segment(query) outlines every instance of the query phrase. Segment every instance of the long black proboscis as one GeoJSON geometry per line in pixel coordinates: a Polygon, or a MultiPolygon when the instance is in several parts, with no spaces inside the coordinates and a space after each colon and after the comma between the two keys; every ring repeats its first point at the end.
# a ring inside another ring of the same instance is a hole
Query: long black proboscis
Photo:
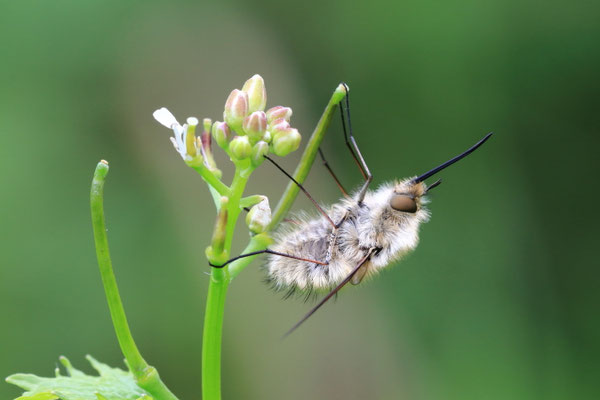
{"type": "Polygon", "coordinates": [[[474,151],[490,138],[493,134],[493,132],[490,132],[483,138],[470,148],[464,152],[458,155],[442,164],[423,174],[414,179],[414,182],[417,183],[421,182],[437,173],[455,163],[468,155],[474,151]]]}

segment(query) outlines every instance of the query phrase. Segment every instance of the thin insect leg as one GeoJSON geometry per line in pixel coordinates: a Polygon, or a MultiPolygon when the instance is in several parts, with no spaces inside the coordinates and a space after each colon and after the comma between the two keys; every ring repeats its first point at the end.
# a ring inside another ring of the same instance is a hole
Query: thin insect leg
{"type": "Polygon", "coordinates": [[[266,155],[264,157],[268,160],[290,179],[302,190],[309,199],[315,206],[320,213],[326,218],[331,225],[335,228],[335,223],[331,219],[312,197],[305,188],[290,175],[272,159],[266,155]]]}
{"type": "MultiPolygon", "coordinates": [[[[368,178],[367,177],[358,159],[354,150],[349,141],[347,132],[345,119],[344,114],[344,109],[342,104],[340,104],[340,113],[345,142],[364,179],[368,178]]],[[[349,89],[347,85],[344,82],[343,84],[346,89],[346,100],[348,99],[349,89]]],[[[351,124],[349,120],[350,130],[351,128],[351,124]]],[[[348,106],[348,100],[347,102],[347,108],[348,106]]]]}
{"type": "Polygon", "coordinates": [[[348,122],[348,126],[349,136],[346,130],[343,107],[341,108],[342,122],[346,144],[350,150],[353,157],[360,169],[365,181],[359,192],[357,200],[360,205],[364,199],[368,187],[373,178],[373,177],[359,149],[353,136],[351,122],[349,99],[349,89],[345,83],[346,91],[346,95],[345,99],[348,122]]]}
{"type": "Polygon", "coordinates": [[[338,293],[340,289],[346,285],[352,278],[361,267],[369,260],[371,256],[375,253],[376,249],[370,249],[365,256],[350,273],[347,277],[330,292],[315,306],[299,321],[289,330],[285,333],[284,338],[286,337],[294,331],[320,308],[332,297],[338,293]]]}
{"type": "Polygon", "coordinates": [[[230,263],[239,259],[247,257],[266,253],[285,257],[317,264],[322,265],[328,265],[328,263],[310,259],[295,256],[287,254],[274,251],[269,249],[243,254],[238,256],[230,259],[221,265],[215,265],[209,262],[209,266],[216,268],[222,268],[230,263]]]}
{"type": "Polygon", "coordinates": [[[333,250],[336,245],[337,242],[338,230],[347,218],[349,214],[347,211],[342,218],[340,220],[334,227],[328,238],[328,243],[326,255],[325,262],[329,263],[330,262],[333,255],[333,250]]]}
{"type": "Polygon", "coordinates": [[[338,187],[341,191],[342,193],[345,197],[349,197],[347,192],[344,188],[339,180],[331,168],[326,160],[322,151],[320,147],[318,150],[321,159],[325,168],[329,171],[336,183],[338,187]]]}

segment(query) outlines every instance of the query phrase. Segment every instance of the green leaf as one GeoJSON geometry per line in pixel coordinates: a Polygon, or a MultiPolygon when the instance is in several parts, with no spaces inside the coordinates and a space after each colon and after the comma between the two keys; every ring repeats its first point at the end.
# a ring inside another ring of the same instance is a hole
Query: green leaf
{"type": "Polygon", "coordinates": [[[52,378],[41,377],[31,374],[15,374],[6,378],[7,382],[18,386],[27,391],[15,400],[141,400],[152,400],[152,397],[137,385],[131,372],[111,367],[96,360],[89,355],[85,357],[100,376],[87,375],[73,367],[67,357],[59,357],[60,361],[66,369],[68,376],[62,376],[56,367],[56,377],[52,378]]]}

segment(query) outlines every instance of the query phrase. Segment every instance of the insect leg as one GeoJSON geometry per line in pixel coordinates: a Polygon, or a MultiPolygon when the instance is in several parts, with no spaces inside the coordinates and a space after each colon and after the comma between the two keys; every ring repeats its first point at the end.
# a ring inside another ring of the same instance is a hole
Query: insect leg
{"type": "Polygon", "coordinates": [[[321,149],[319,147],[318,151],[323,164],[332,176],[336,183],[336,184],[341,191],[342,193],[345,197],[349,197],[347,192],[344,188],[339,180],[329,165],[321,149]]]}
{"type": "Polygon", "coordinates": [[[362,174],[365,181],[359,192],[357,200],[360,205],[363,200],[369,185],[373,177],[357,145],[352,133],[349,100],[349,87],[344,83],[346,90],[346,95],[345,100],[346,106],[345,110],[347,115],[348,123],[348,127],[349,135],[346,129],[346,125],[344,115],[344,110],[342,106],[340,109],[341,113],[342,125],[346,144],[350,151],[362,174]]]}
{"type": "Polygon", "coordinates": [[[343,281],[339,284],[332,290],[315,306],[299,321],[289,330],[285,333],[284,338],[290,334],[295,330],[311,316],[320,308],[332,297],[338,293],[340,289],[346,285],[363,265],[365,264],[376,251],[378,249],[372,248],[367,253],[360,261],[357,265],[343,281]]]}
{"type": "Polygon", "coordinates": [[[274,251],[269,249],[253,252],[240,255],[230,259],[221,265],[215,265],[209,262],[209,266],[216,268],[222,268],[234,261],[243,258],[256,255],[263,254],[271,254],[281,256],[298,260],[303,261],[314,263],[321,265],[328,265],[328,263],[310,259],[299,257],[292,255],[287,254],[274,251]]]}
{"type": "Polygon", "coordinates": [[[290,175],[280,166],[272,159],[266,155],[263,156],[268,160],[274,165],[291,180],[300,188],[314,205],[317,209],[327,220],[335,229],[336,225],[331,219],[325,212],[312,197],[305,188],[290,175]]]}

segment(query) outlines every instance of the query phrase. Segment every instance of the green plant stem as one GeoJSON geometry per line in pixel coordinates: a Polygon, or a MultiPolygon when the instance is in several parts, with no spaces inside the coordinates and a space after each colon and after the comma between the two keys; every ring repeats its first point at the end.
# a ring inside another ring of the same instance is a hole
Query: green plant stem
{"type": "MultiPolygon", "coordinates": [[[[224,268],[211,268],[211,277],[208,290],[203,334],[202,369],[202,399],[207,400],[221,400],[221,362],[222,330],[225,302],[229,281],[229,267],[224,268]]],[[[210,253],[212,257],[209,261],[217,265],[227,260],[230,253],[236,222],[241,210],[240,201],[248,179],[253,170],[249,160],[236,162],[236,168],[227,203],[221,206],[227,208],[226,233],[223,244],[216,245],[212,244],[210,253]],[[218,247],[222,247],[222,251],[217,253],[212,252],[218,247]]],[[[217,225],[214,229],[221,229],[217,225]]]]}
{"type": "Polygon", "coordinates": [[[230,190],[228,209],[227,234],[225,241],[225,249],[230,252],[237,219],[241,211],[240,206],[240,202],[246,185],[251,173],[252,173],[253,169],[249,160],[243,160],[243,161],[236,163],[236,167],[230,190]]]}
{"type": "MultiPolygon", "coordinates": [[[[336,107],[346,94],[345,88],[341,83],[334,92],[328,103],[309,140],[299,163],[293,175],[294,179],[299,183],[303,183],[309,172],[333,115],[336,107]]],[[[281,221],[291,207],[299,191],[298,187],[295,183],[290,181],[287,186],[286,189],[272,215],[272,220],[268,231],[272,231],[281,221]]]]}
{"type": "Polygon", "coordinates": [[[221,360],[222,330],[224,314],[224,309],[228,283],[227,279],[214,280],[211,274],[207,296],[203,334],[202,369],[202,399],[207,400],[217,400],[221,399],[221,360]]]}
{"type": "Polygon", "coordinates": [[[146,363],[139,351],[132,337],[120,296],[110,257],[103,207],[103,191],[105,179],[109,169],[107,161],[102,161],[97,165],[94,175],[91,188],[91,213],[98,263],[113,324],[120,347],[130,369],[138,385],[149,393],[157,400],[173,400],[177,399],[170,391],[161,380],[156,369],[146,363]]]}
{"type": "Polygon", "coordinates": [[[204,165],[202,165],[193,167],[201,176],[204,180],[222,196],[228,196],[230,189],[211,171],[204,165]]]}

